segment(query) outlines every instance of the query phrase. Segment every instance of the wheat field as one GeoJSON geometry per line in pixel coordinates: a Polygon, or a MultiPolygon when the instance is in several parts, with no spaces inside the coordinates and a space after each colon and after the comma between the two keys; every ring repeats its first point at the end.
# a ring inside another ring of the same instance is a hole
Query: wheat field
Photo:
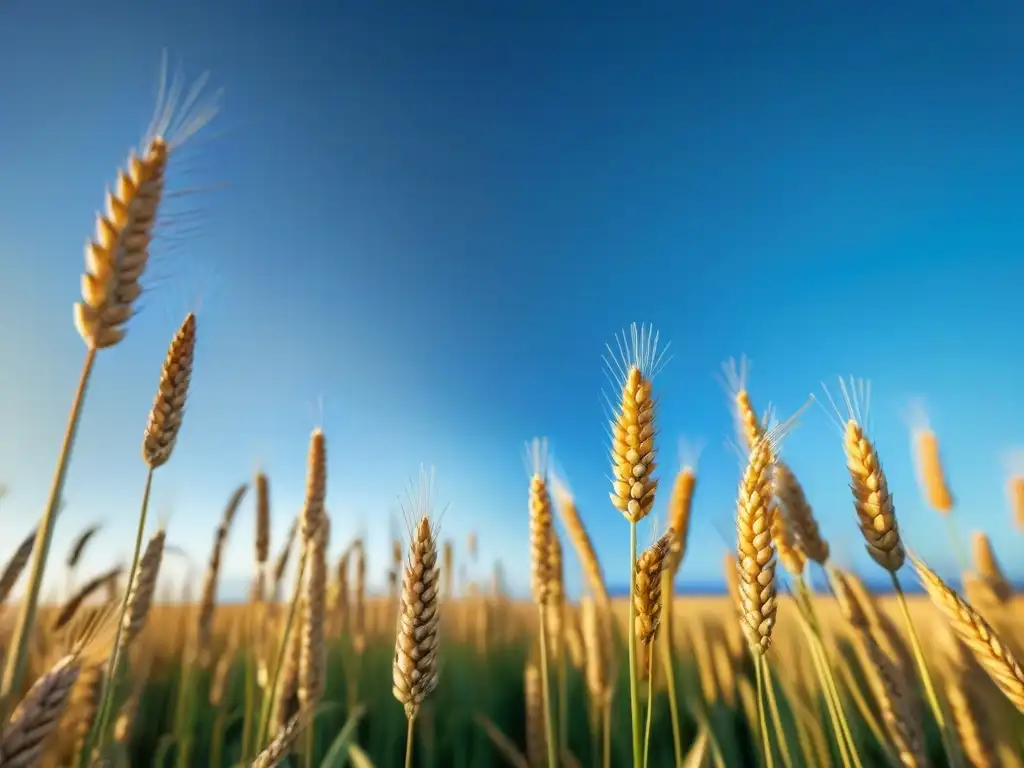
{"type": "MultiPolygon", "coordinates": [[[[118,174],[87,250],[73,324],[87,350],[46,507],[30,537],[8,545],[0,583],[2,662],[0,766],[427,766],[439,768],[630,766],[745,767],[1024,766],[1024,613],[985,533],[975,532],[960,591],[945,583],[905,543],[883,463],[867,430],[867,383],[845,380],[818,400],[836,420],[836,442],[844,448],[851,492],[849,515],[877,571],[891,588],[873,595],[861,577],[836,565],[794,468],[786,463],[785,443],[801,412],[783,420],[756,409],[743,363],[724,368],[744,470],[736,475],[735,546],[721,564],[728,591],[723,597],[676,597],[700,475],[695,465],[659,474],[658,402],[674,394],[658,391],[657,376],[666,359],[655,329],[636,324],[609,344],[606,364],[617,389],[609,399],[609,458],[609,508],[582,512],[539,437],[526,446],[531,476],[523,482],[522,526],[529,531],[530,600],[508,595],[497,562],[488,581],[459,582],[455,574],[480,571],[476,538],[453,542],[439,529],[433,475],[423,470],[403,509],[408,528],[386,562],[369,562],[364,541],[341,542],[342,556],[332,562],[327,433],[315,428],[309,439],[304,501],[285,541],[271,541],[270,477],[233,478],[202,577],[175,595],[160,585],[169,531],[149,518],[149,500],[183,428],[202,322],[190,311],[170,339],[141,441],[146,471],[130,564],[80,575],[82,553],[117,534],[94,527],[82,530],[67,554],[50,550],[89,381],[105,350],[128,342],[164,200],[167,167],[213,112],[190,99],[185,106],[164,103],[145,143],[118,174]],[[226,541],[243,520],[254,532],[251,589],[243,604],[217,603],[226,541]],[[620,511],[624,563],[598,562],[587,515],[613,515],[620,511]],[[668,498],[668,526],[641,552],[636,529],[661,498],[668,498]],[[57,601],[43,601],[43,573],[62,559],[65,572],[57,601]],[[579,597],[567,594],[565,572],[579,567],[584,587],[579,597]],[[613,599],[608,586],[629,578],[628,598],[613,599]],[[385,593],[368,594],[367,584],[383,573],[385,593]],[[926,595],[909,597],[904,587],[919,582],[926,595]]],[[[943,470],[938,438],[922,417],[913,426],[923,497],[956,531],[956,499],[943,470]]],[[[1024,478],[1010,478],[1015,507],[1024,526],[1024,478]]]]}

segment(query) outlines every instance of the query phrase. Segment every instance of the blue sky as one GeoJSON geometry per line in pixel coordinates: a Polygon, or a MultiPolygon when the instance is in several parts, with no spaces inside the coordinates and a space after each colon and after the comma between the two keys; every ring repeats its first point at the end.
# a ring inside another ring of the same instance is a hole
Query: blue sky
{"type": "MultiPolygon", "coordinates": [[[[271,475],[277,546],[301,500],[306,443],[323,397],[335,550],[364,530],[381,573],[395,501],[422,461],[436,468],[446,536],[479,531],[481,566],[502,557],[513,587],[527,583],[526,479],[521,459],[524,440],[546,434],[573,487],[613,582],[625,579],[626,524],[608,502],[601,352],[630,321],[653,322],[675,353],[655,387],[661,399],[662,477],[670,483],[679,436],[706,442],[684,580],[717,580],[732,527],[738,460],[722,444],[730,429],[726,398],[715,376],[723,359],[748,354],[754,401],[789,413],[823,380],[850,373],[872,379],[874,431],[909,542],[947,575],[955,569],[944,526],[918,501],[904,415],[912,397],[923,395],[949,464],[962,537],[975,528],[990,532],[1002,562],[1024,577],[1024,535],[1013,530],[1004,495],[1004,453],[1024,440],[1024,405],[1019,395],[1024,185],[1024,9],[1004,2],[969,11],[950,3],[836,4],[663,4],[636,11],[617,3],[178,3],[142,5],[115,0],[98,13],[86,4],[5,3],[0,13],[0,318],[9,329],[0,342],[0,476],[12,488],[0,511],[7,552],[29,530],[44,501],[84,349],[70,321],[93,214],[152,114],[162,47],[194,78],[206,69],[225,94],[222,113],[174,176],[177,185],[201,188],[186,204],[203,215],[204,227],[159,261],[151,291],[123,346],[101,355],[87,404],[54,547],[60,556],[81,526],[102,518],[108,526],[86,567],[129,554],[145,472],[139,445],[164,350],[183,314],[203,293],[193,393],[177,453],[154,483],[153,515],[170,517],[170,538],[205,562],[222,504],[259,461],[271,475]]],[[[841,561],[873,573],[855,528],[838,434],[816,407],[784,446],[841,561]]],[[[252,506],[247,504],[230,539],[228,578],[245,578],[251,556],[252,506]]]]}

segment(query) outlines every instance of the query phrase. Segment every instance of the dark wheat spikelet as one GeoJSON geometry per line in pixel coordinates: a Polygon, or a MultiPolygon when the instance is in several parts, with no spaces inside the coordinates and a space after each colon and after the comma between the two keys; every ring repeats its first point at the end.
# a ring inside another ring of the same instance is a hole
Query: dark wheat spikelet
{"type": "Polygon", "coordinates": [[[0,736],[0,764],[6,768],[29,768],[38,764],[50,738],[56,731],[66,710],[70,694],[80,674],[81,662],[78,654],[69,654],[63,657],[33,684],[0,736]]]}
{"type": "Polygon", "coordinates": [[[143,439],[143,458],[151,470],[164,465],[172,455],[183,418],[193,366],[196,337],[196,319],[194,313],[189,313],[173,338],[164,361],[157,391],[149,416],[143,439]]]}
{"type": "Polygon", "coordinates": [[[300,519],[300,532],[304,542],[311,541],[323,515],[326,489],[326,450],[325,437],[321,429],[316,428],[311,435],[308,451],[305,497],[303,509],[300,519]]]}
{"type": "Polygon", "coordinates": [[[400,612],[393,665],[393,694],[404,707],[407,718],[411,720],[415,718],[422,703],[436,686],[438,673],[437,658],[439,639],[439,602],[438,598],[439,578],[436,537],[429,517],[425,512],[420,519],[410,542],[403,577],[400,612]]]}
{"type": "Polygon", "coordinates": [[[788,465],[781,461],[777,461],[773,475],[774,493],[785,509],[796,539],[807,558],[823,565],[827,562],[830,554],[829,544],[822,536],[812,508],[807,499],[803,489],[797,478],[788,465]]]}
{"type": "Polygon", "coordinates": [[[52,628],[55,631],[62,629],[74,618],[85,601],[100,589],[112,580],[116,580],[123,570],[121,566],[117,566],[107,571],[102,573],[91,579],[83,585],[61,606],[52,628]]]}
{"type": "Polygon", "coordinates": [[[661,588],[661,573],[672,542],[676,532],[670,527],[662,537],[642,553],[635,563],[635,585],[632,597],[636,610],[635,625],[634,629],[637,637],[644,646],[648,646],[654,641],[660,624],[662,611],[661,588]]]}
{"type": "Polygon", "coordinates": [[[34,530],[23,540],[0,574],[0,606],[6,601],[28,562],[33,550],[37,531],[34,530]]]}
{"type": "Polygon", "coordinates": [[[200,653],[200,661],[204,666],[209,662],[213,625],[213,620],[216,607],[216,595],[224,548],[235,516],[248,488],[248,484],[242,484],[233,493],[223,513],[220,525],[217,528],[208,566],[204,576],[203,587],[197,624],[197,647],[200,653]]]}
{"type": "Polygon", "coordinates": [[[260,602],[266,601],[266,579],[270,548],[270,522],[269,481],[267,475],[263,472],[256,472],[254,483],[256,494],[256,523],[255,538],[256,576],[255,599],[260,602]]]}
{"type": "Polygon", "coordinates": [[[84,529],[74,541],[69,551],[66,563],[67,569],[75,569],[80,561],[87,545],[102,527],[98,524],[93,524],[84,529]]]}

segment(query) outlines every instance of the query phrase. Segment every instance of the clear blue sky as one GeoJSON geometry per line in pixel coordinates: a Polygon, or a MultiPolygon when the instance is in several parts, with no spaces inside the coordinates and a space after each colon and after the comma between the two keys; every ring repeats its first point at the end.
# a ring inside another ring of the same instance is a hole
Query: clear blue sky
{"type": "MultiPolygon", "coordinates": [[[[176,456],[156,477],[153,516],[170,514],[170,537],[204,562],[223,503],[259,460],[272,477],[276,547],[301,501],[304,453],[321,395],[329,444],[333,550],[364,529],[380,572],[394,500],[423,461],[436,467],[448,536],[479,530],[483,563],[502,557],[513,586],[526,583],[527,529],[522,443],[538,433],[550,436],[614,582],[625,578],[626,524],[607,502],[602,346],[631,321],[653,321],[676,354],[660,379],[663,476],[668,491],[680,435],[706,441],[685,580],[716,579],[731,530],[738,460],[721,444],[731,430],[725,397],[714,377],[723,359],[747,353],[754,401],[792,411],[824,379],[851,373],[873,380],[875,432],[909,542],[947,575],[955,568],[943,526],[918,500],[903,414],[911,397],[923,394],[945,448],[964,537],[974,527],[990,532],[1003,563],[1024,577],[1024,536],[1013,531],[1004,495],[1003,453],[1024,441],[1020,343],[1024,270],[1024,10],[1008,1],[973,9],[950,3],[798,4],[662,4],[662,11],[628,11],[619,3],[104,3],[65,3],[4,3],[0,15],[0,316],[8,330],[0,342],[0,474],[12,493],[0,506],[6,554],[31,526],[44,501],[84,349],[70,321],[93,214],[152,113],[161,49],[226,92],[222,115],[189,157],[206,226],[158,264],[160,277],[123,345],[101,356],[88,401],[54,549],[60,556],[81,526],[100,518],[109,524],[87,567],[128,554],[145,472],[138,447],[165,346],[190,301],[217,274],[216,291],[203,303],[193,394],[176,456]]],[[[841,562],[870,570],[853,518],[838,435],[816,407],[785,446],[841,562]]],[[[245,577],[251,556],[252,508],[248,503],[231,537],[227,576],[245,577]]]]}

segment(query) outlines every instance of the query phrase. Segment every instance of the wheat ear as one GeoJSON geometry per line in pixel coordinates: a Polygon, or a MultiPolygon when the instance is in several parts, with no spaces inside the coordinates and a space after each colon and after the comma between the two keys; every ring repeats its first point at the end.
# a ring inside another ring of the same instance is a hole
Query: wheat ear
{"type": "Polygon", "coordinates": [[[939,442],[936,434],[931,428],[928,422],[927,414],[922,403],[918,402],[914,405],[912,417],[911,434],[919,480],[926,500],[932,508],[941,514],[948,515],[952,512],[955,502],[949,487],[941,458],[939,442]]]}
{"type": "Polygon", "coordinates": [[[314,713],[307,710],[295,714],[279,732],[275,738],[252,762],[250,768],[273,768],[286,758],[294,746],[298,738],[306,727],[310,725],[314,717],[314,713]]]}
{"type": "Polygon", "coordinates": [[[1024,672],[1011,651],[1000,639],[984,618],[920,559],[912,556],[912,562],[932,602],[945,616],[951,627],[998,687],[1017,709],[1024,713],[1024,672]]]}
{"type": "Polygon", "coordinates": [[[100,524],[93,524],[84,529],[75,539],[70,548],[66,561],[66,565],[69,570],[75,569],[79,563],[84,552],[88,544],[101,529],[100,524]]]}
{"type": "Polygon", "coordinates": [[[775,547],[772,537],[772,518],[775,510],[772,504],[772,472],[775,450],[769,435],[758,439],[751,450],[739,487],[736,522],[741,625],[752,652],[762,656],[771,648],[772,634],[776,619],[776,597],[777,593],[775,547]]]}
{"type": "Polygon", "coordinates": [[[196,316],[189,312],[172,339],[163,364],[157,393],[152,406],[144,434],[142,451],[144,460],[150,469],[155,469],[165,464],[171,457],[182,422],[193,368],[196,340],[196,316]]]}
{"type": "Polygon", "coordinates": [[[669,503],[669,525],[675,534],[670,546],[670,571],[674,578],[685,557],[693,498],[697,481],[696,469],[689,465],[684,465],[677,473],[669,503]]]}
{"type": "Polygon", "coordinates": [[[300,705],[305,709],[316,705],[323,694],[325,683],[326,648],[324,639],[326,611],[327,551],[329,539],[330,519],[323,514],[308,546],[308,555],[305,590],[303,602],[303,627],[299,667],[299,683],[298,694],[300,705]]]}
{"type": "Polygon", "coordinates": [[[270,521],[269,482],[267,475],[263,472],[256,472],[254,483],[256,493],[255,538],[256,582],[253,596],[256,602],[264,603],[267,598],[266,591],[267,563],[269,559],[270,545],[270,521]]]}
{"type": "Polygon", "coordinates": [[[772,510],[771,517],[772,521],[771,534],[777,552],[778,560],[788,572],[794,576],[802,577],[806,564],[807,556],[802,543],[795,534],[795,527],[785,508],[777,506],[772,510]]]}
{"type": "Polygon", "coordinates": [[[551,477],[552,490],[556,502],[555,507],[561,521],[575,550],[592,594],[605,607],[610,601],[602,567],[588,532],[580,514],[573,495],[564,479],[556,474],[551,477]]]}
{"type": "Polygon", "coordinates": [[[122,642],[124,650],[130,648],[133,642],[143,630],[152,605],[166,541],[166,531],[161,527],[150,539],[141,557],[136,575],[129,588],[127,604],[122,623],[122,642]]]}
{"type": "Polygon", "coordinates": [[[824,566],[828,561],[830,554],[830,547],[821,532],[810,504],[807,499],[803,489],[792,469],[784,461],[776,461],[773,479],[775,495],[784,508],[796,539],[807,558],[824,566]]]}
{"type": "Polygon", "coordinates": [[[975,568],[990,590],[993,595],[1000,604],[1006,604],[1012,596],[1013,588],[1003,572],[995,556],[989,537],[984,533],[979,531],[974,533],[972,537],[972,551],[975,568]]]}
{"type": "Polygon", "coordinates": [[[0,605],[5,603],[25,568],[31,556],[37,533],[37,529],[34,530],[24,539],[8,561],[0,575],[0,605]]]}
{"type": "Polygon", "coordinates": [[[661,575],[670,547],[675,535],[674,529],[669,528],[663,536],[646,549],[636,561],[632,598],[636,614],[634,628],[637,638],[645,648],[654,643],[661,621],[662,606],[661,595],[661,575]]]}
{"type": "Polygon", "coordinates": [[[299,519],[294,518],[286,536],[284,545],[275,561],[272,578],[273,582],[273,598],[276,603],[279,600],[282,586],[298,530],[299,519]]]}
{"type": "Polygon", "coordinates": [[[205,573],[198,617],[196,638],[197,646],[200,651],[200,661],[205,667],[210,659],[209,650],[211,646],[214,614],[216,609],[216,597],[224,549],[236,513],[248,489],[248,484],[241,484],[233,493],[223,512],[221,521],[216,531],[208,565],[205,573]]]}
{"type": "Polygon", "coordinates": [[[392,677],[394,697],[403,705],[407,720],[405,767],[412,768],[414,724],[424,699],[435,689],[438,679],[439,615],[439,598],[440,576],[438,568],[437,533],[431,516],[433,511],[433,481],[421,469],[419,486],[414,494],[410,493],[405,515],[411,530],[407,556],[404,568],[392,677]],[[415,515],[419,518],[413,531],[415,515]]]}
{"type": "Polygon", "coordinates": [[[124,568],[117,566],[92,578],[78,589],[62,606],[52,626],[52,631],[58,631],[67,625],[76,615],[84,602],[112,579],[117,577],[124,568]]]}
{"type": "Polygon", "coordinates": [[[0,736],[0,764],[13,768],[29,768],[38,764],[50,738],[55,732],[66,710],[70,694],[79,676],[81,669],[81,661],[77,654],[69,654],[60,659],[50,670],[36,681],[20,704],[17,711],[0,736]]]}

